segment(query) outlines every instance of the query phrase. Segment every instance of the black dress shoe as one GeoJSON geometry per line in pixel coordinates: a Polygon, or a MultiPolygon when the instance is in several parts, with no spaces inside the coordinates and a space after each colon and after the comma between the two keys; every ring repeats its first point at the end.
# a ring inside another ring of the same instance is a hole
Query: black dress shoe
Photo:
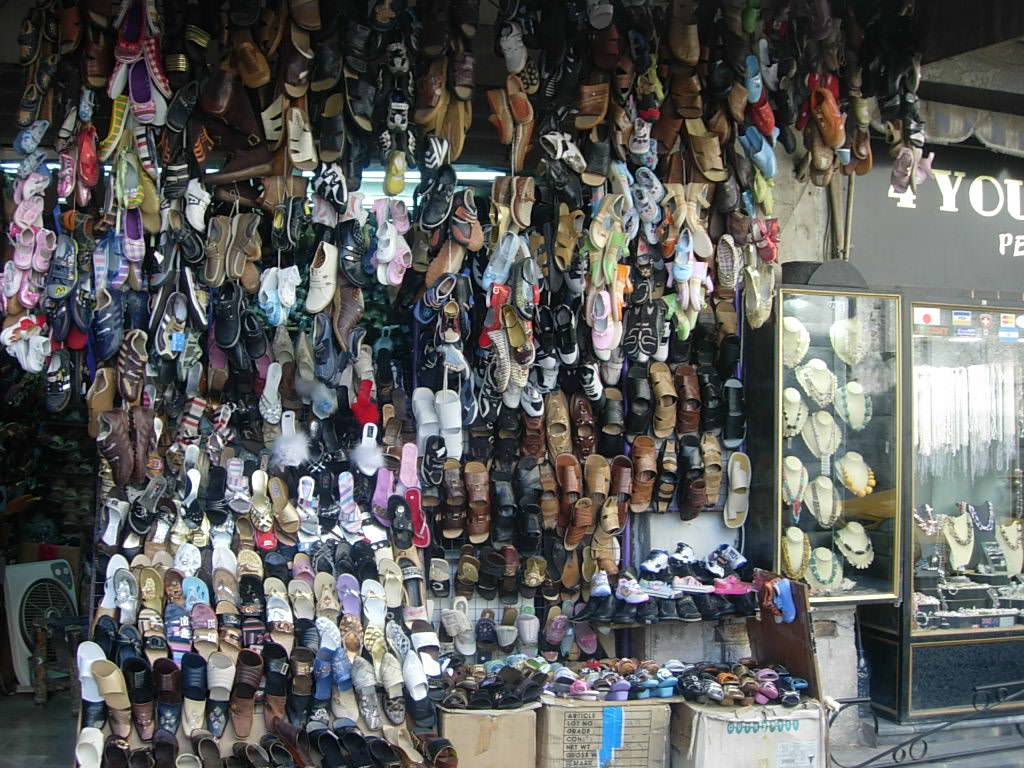
{"type": "Polygon", "coordinates": [[[657,601],[658,615],[659,621],[677,621],[681,619],[677,612],[675,600],[672,598],[652,598],[652,601],[657,601]]]}
{"type": "Polygon", "coordinates": [[[111,616],[99,616],[93,631],[92,640],[100,646],[109,661],[116,661],[116,638],[118,630],[117,624],[111,616]]]}
{"type": "Polygon", "coordinates": [[[691,622],[702,621],[702,616],[693,599],[690,595],[684,595],[675,599],[675,604],[677,615],[682,621],[691,622]]]}
{"type": "Polygon", "coordinates": [[[637,623],[652,624],[659,622],[659,613],[658,602],[656,598],[651,598],[637,606],[637,623]]]}
{"type": "Polygon", "coordinates": [[[707,621],[717,620],[722,615],[717,606],[710,601],[710,595],[705,593],[696,593],[691,597],[699,612],[701,619],[707,621]]]}
{"type": "Polygon", "coordinates": [[[610,623],[613,621],[617,607],[617,601],[613,594],[602,597],[591,597],[588,605],[591,609],[591,621],[599,623],[610,623]]]}
{"type": "Polygon", "coordinates": [[[637,606],[620,599],[614,598],[615,604],[615,610],[613,616],[612,623],[617,624],[633,624],[637,623],[637,606]]]}

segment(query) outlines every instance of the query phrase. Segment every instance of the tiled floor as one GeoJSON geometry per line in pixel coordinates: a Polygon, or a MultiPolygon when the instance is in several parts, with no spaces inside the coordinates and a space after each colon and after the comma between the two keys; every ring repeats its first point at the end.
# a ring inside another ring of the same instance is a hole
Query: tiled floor
{"type": "Polygon", "coordinates": [[[45,706],[36,706],[30,694],[0,697],[0,768],[71,768],[74,764],[74,736],[76,721],[71,714],[69,697],[67,693],[54,694],[45,706]]]}

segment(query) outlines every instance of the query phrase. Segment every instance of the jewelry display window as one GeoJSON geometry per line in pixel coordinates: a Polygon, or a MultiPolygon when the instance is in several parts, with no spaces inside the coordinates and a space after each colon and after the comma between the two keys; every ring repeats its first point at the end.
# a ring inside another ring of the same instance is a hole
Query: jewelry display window
{"type": "Polygon", "coordinates": [[[788,289],[781,292],[781,319],[777,326],[779,357],[778,387],[779,460],[778,464],[779,558],[782,573],[809,585],[813,599],[860,601],[871,599],[895,599],[898,593],[900,496],[900,329],[898,296],[872,293],[835,293],[788,289]]]}
{"type": "Polygon", "coordinates": [[[1024,630],[1024,546],[1024,474],[1021,467],[1021,435],[1024,422],[1024,310],[970,307],[914,305],[912,330],[913,444],[913,609],[911,627],[914,634],[991,633],[1024,630]]]}

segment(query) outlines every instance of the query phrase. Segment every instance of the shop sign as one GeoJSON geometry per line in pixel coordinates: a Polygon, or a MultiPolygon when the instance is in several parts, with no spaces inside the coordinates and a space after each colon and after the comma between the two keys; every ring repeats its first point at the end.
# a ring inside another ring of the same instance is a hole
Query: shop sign
{"type": "Polygon", "coordinates": [[[936,287],[935,298],[960,297],[972,290],[1005,296],[1007,300],[1020,301],[1024,292],[1024,160],[992,152],[940,146],[927,147],[935,152],[934,177],[900,195],[890,185],[891,161],[883,146],[875,146],[875,168],[865,177],[858,177],[855,188],[854,217],[850,262],[862,272],[869,285],[881,287],[936,287]]]}

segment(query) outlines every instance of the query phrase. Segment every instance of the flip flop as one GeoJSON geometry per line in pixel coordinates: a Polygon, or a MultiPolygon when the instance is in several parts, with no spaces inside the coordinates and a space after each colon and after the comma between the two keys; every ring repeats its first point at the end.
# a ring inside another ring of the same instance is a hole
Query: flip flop
{"type": "Polygon", "coordinates": [[[386,598],[383,586],[377,580],[369,579],[362,582],[360,592],[362,599],[362,611],[367,624],[375,624],[384,627],[386,618],[386,598]]]}

